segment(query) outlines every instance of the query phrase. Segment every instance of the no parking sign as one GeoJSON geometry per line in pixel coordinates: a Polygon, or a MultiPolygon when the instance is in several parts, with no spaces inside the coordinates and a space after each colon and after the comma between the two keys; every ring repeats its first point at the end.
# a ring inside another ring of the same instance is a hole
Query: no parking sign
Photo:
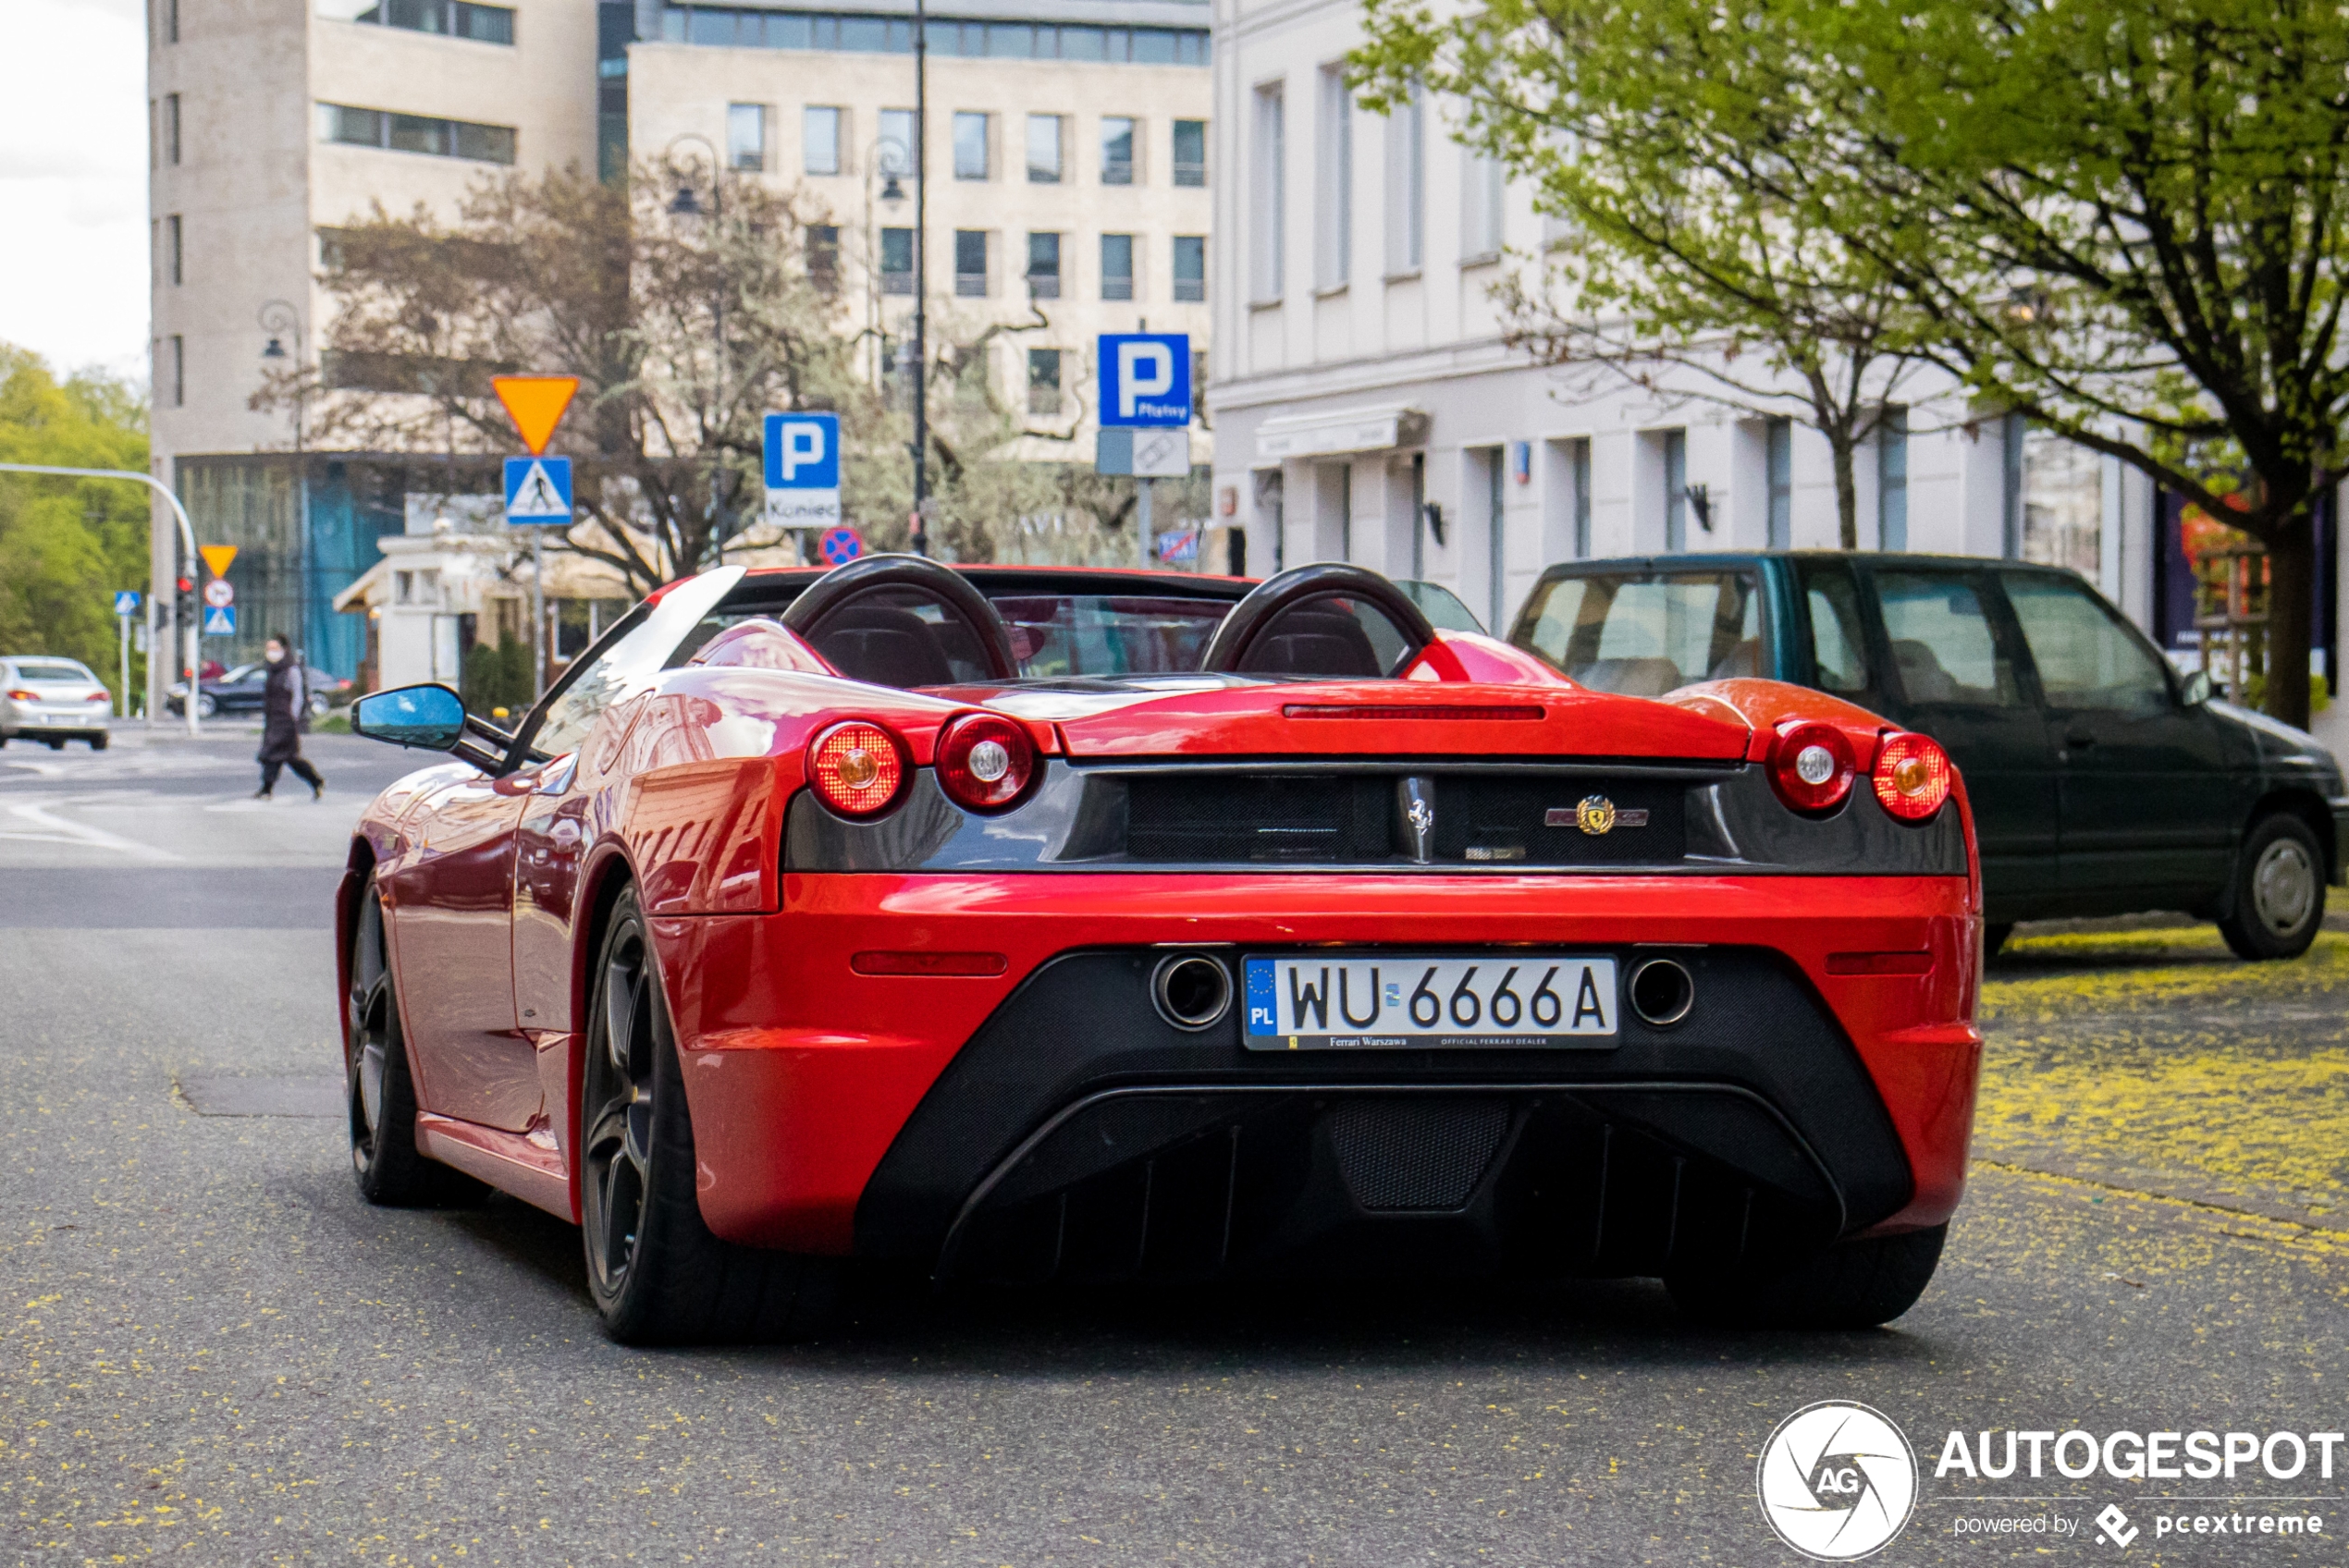
{"type": "Polygon", "coordinates": [[[828,530],[821,536],[818,543],[818,551],[825,563],[834,566],[844,564],[860,557],[865,552],[861,536],[853,526],[844,525],[828,530]]]}

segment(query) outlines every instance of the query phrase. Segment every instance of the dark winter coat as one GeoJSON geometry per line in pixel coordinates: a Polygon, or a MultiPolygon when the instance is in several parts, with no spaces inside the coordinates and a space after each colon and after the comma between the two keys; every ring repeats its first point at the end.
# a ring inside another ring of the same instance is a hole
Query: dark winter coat
{"type": "Polygon", "coordinates": [[[264,728],[256,761],[285,763],[300,755],[301,724],[306,716],[306,695],[300,692],[300,670],[290,655],[270,668],[265,683],[263,706],[264,728]]]}

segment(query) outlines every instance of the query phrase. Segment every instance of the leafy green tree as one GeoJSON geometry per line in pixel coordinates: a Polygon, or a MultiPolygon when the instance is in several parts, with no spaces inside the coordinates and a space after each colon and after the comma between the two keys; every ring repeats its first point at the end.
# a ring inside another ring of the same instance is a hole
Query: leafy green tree
{"type": "MultiPolygon", "coordinates": [[[[2021,0],[1507,0],[1443,19],[1418,0],[1371,0],[1371,36],[1361,63],[1373,76],[1422,67],[1467,99],[1488,141],[1544,186],[1579,154],[1554,134],[1580,121],[1650,125],[1701,149],[1748,140],[1758,186],[1792,233],[1827,235],[1902,303],[1901,347],[1956,375],[1983,408],[2018,412],[2131,466],[2254,535],[2269,551],[2272,587],[2267,710],[2294,724],[2307,721],[2315,508],[2349,472],[2349,346],[2342,337],[2349,164],[2349,35],[2339,6],[2312,0],[2134,0],[2127,6],[2056,6],[2021,0]]],[[[1653,171],[1667,195],[1705,177],[1703,163],[1653,171]]]]}
{"type": "MultiPolygon", "coordinates": [[[[119,589],[145,590],[148,580],[149,511],[144,488],[117,482],[0,474],[0,652],[56,654],[80,659],[115,689],[118,684],[118,626],[112,613],[112,594],[119,589]]],[[[142,391],[132,384],[89,370],[59,382],[39,355],[0,343],[0,461],[145,471],[148,459],[147,410],[142,391]]],[[[142,693],[144,661],[133,661],[133,702],[142,693]]]]}
{"type": "Polygon", "coordinates": [[[1553,0],[1510,0],[1444,20],[1420,0],[1371,0],[1367,41],[1351,61],[1369,106],[1385,112],[1430,88],[1459,106],[1462,140],[1532,184],[1538,208],[1567,222],[1568,239],[1546,250],[1534,275],[1513,271],[1496,290],[1513,343],[1566,370],[1569,386],[1627,382],[1666,401],[1702,400],[1765,416],[1783,415],[1820,432],[1830,447],[1842,547],[1858,547],[1857,459],[1919,363],[1915,311],[1871,254],[1848,243],[1804,196],[1794,172],[1833,158],[1802,102],[1780,92],[1786,74],[1766,49],[1726,47],[1695,21],[1695,7],[1590,6],[1553,0]]]}

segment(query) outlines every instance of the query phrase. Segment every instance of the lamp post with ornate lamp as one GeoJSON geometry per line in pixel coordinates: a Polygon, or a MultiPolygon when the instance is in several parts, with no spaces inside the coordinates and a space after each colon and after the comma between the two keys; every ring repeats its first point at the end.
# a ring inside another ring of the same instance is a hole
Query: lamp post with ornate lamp
{"type": "MultiPolygon", "coordinates": [[[[665,165],[678,144],[689,141],[697,143],[709,153],[712,193],[710,217],[717,244],[724,245],[723,214],[724,167],[716,144],[697,132],[684,132],[671,139],[663,153],[665,165]]],[[[716,349],[716,383],[711,402],[712,420],[722,427],[728,367],[728,354],[724,323],[724,289],[722,282],[712,303],[716,349]]],[[[722,564],[724,545],[730,531],[719,496],[719,458],[714,442],[710,452],[708,508],[715,560],[709,564],[722,564]]],[[[667,211],[673,216],[694,220],[705,214],[691,181],[681,178],[667,211]]]]}
{"type": "Polygon", "coordinates": [[[268,338],[260,357],[265,361],[284,362],[289,357],[283,339],[289,335],[295,342],[291,355],[294,383],[293,424],[297,498],[296,621],[295,646],[290,650],[298,670],[306,670],[312,544],[306,451],[306,418],[307,385],[301,379],[306,361],[306,345],[301,312],[288,300],[274,298],[261,305],[256,321],[268,338]]]}

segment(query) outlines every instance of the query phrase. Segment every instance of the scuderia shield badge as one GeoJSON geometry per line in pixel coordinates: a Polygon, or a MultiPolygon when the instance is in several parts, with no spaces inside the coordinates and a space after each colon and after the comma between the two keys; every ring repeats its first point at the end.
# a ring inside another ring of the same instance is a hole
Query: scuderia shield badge
{"type": "Polygon", "coordinates": [[[1799,1552],[1820,1561],[1840,1562],[1864,1558],[1893,1540],[1912,1515],[1919,1486],[1913,1452],[1897,1426],[1872,1407],[1845,1402],[1823,1402],[1801,1409],[1777,1426],[1764,1447],[1757,1470],[1757,1491],[1764,1516],[1778,1537],[1799,1552]]]}

